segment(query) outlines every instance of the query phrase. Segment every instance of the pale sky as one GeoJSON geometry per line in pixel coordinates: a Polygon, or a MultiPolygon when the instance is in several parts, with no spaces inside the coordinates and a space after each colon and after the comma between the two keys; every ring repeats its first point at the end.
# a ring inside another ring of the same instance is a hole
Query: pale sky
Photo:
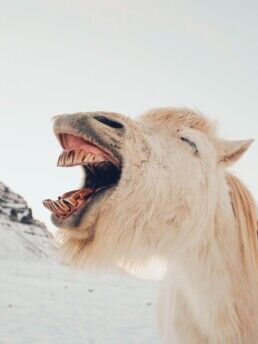
{"type": "MultiPolygon", "coordinates": [[[[234,0],[222,1],[173,1],[73,0],[22,0],[0,0],[0,151],[1,160],[0,179],[25,197],[32,209],[35,217],[49,224],[49,213],[41,204],[42,199],[53,198],[79,186],[81,178],[80,168],[67,169],[57,168],[56,163],[60,149],[52,133],[51,117],[55,114],[83,111],[110,110],[134,116],[150,108],[160,106],[188,106],[201,111],[213,119],[218,119],[223,136],[230,139],[258,138],[258,2],[234,0]]],[[[258,143],[256,142],[243,159],[232,168],[244,180],[258,200],[258,143]]]]}

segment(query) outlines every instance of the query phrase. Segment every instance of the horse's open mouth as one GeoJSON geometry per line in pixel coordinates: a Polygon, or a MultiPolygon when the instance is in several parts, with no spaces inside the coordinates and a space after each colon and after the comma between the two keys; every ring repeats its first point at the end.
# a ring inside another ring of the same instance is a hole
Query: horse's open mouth
{"type": "Polygon", "coordinates": [[[90,202],[94,198],[93,196],[100,192],[110,188],[118,183],[121,172],[121,163],[117,157],[108,149],[97,144],[91,139],[87,141],[81,137],[65,133],[60,133],[57,135],[63,151],[58,160],[57,166],[65,167],[82,166],[85,174],[84,182],[81,189],[71,191],[64,194],[55,201],[48,199],[43,201],[44,206],[52,212],[57,217],[61,219],[65,219],[69,217],[81,208],[85,204],[90,202]]]}

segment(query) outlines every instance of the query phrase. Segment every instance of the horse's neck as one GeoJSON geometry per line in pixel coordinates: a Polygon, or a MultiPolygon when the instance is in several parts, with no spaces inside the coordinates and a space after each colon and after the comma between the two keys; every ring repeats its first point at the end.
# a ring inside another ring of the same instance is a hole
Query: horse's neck
{"type": "Polygon", "coordinates": [[[178,322],[187,321],[189,324],[189,319],[184,320],[184,316],[191,314],[192,318],[192,325],[208,338],[214,339],[214,343],[220,342],[240,342],[245,338],[251,343],[253,332],[252,315],[255,311],[254,307],[253,292],[250,288],[258,289],[258,286],[247,280],[248,277],[244,275],[241,251],[241,244],[232,209],[229,199],[222,198],[218,206],[214,222],[210,224],[206,231],[207,235],[194,247],[193,247],[182,257],[171,264],[168,275],[168,283],[171,283],[171,290],[178,299],[175,304],[181,312],[178,316],[183,318],[178,322]],[[248,334],[242,335],[247,330],[248,334]]]}

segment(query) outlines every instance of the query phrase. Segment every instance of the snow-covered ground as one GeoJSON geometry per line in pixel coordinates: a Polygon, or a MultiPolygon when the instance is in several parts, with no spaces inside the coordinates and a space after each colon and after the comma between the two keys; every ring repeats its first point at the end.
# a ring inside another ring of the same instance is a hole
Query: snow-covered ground
{"type": "Polygon", "coordinates": [[[0,265],[0,344],[60,343],[135,344],[158,343],[155,305],[158,283],[137,279],[131,277],[115,275],[103,275],[98,277],[91,275],[86,271],[79,272],[57,264],[40,260],[33,262],[24,262],[12,260],[1,260],[0,265]]]}
{"type": "Polygon", "coordinates": [[[156,320],[156,302],[159,283],[146,280],[137,279],[121,273],[101,273],[97,276],[86,270],[80,271],[58,264],[55,255],[51,253],[51,239],[44,225],[33,219],[32,214],[25,201],[2,184],[0,188],[0,344],[36,344],[40,343],[53,344],[65,343],[102,344],[144,344],[159,343],[156,320]]]}

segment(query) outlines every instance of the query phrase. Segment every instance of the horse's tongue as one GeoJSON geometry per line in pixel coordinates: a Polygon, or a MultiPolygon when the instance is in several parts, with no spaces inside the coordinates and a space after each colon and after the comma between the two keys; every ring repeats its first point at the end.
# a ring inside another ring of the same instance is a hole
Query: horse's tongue
{"type": "Polygon", "coordinates": [[[84,200],[86,199],[92,194],[94,190],[93,190],[89,188],[81,188],[83,189],[75,190],[71,191],[64,194],[60,197],[62,199],[67,198],[71,198],[75,200],[82,199],[80,200],[84,200]]]}

